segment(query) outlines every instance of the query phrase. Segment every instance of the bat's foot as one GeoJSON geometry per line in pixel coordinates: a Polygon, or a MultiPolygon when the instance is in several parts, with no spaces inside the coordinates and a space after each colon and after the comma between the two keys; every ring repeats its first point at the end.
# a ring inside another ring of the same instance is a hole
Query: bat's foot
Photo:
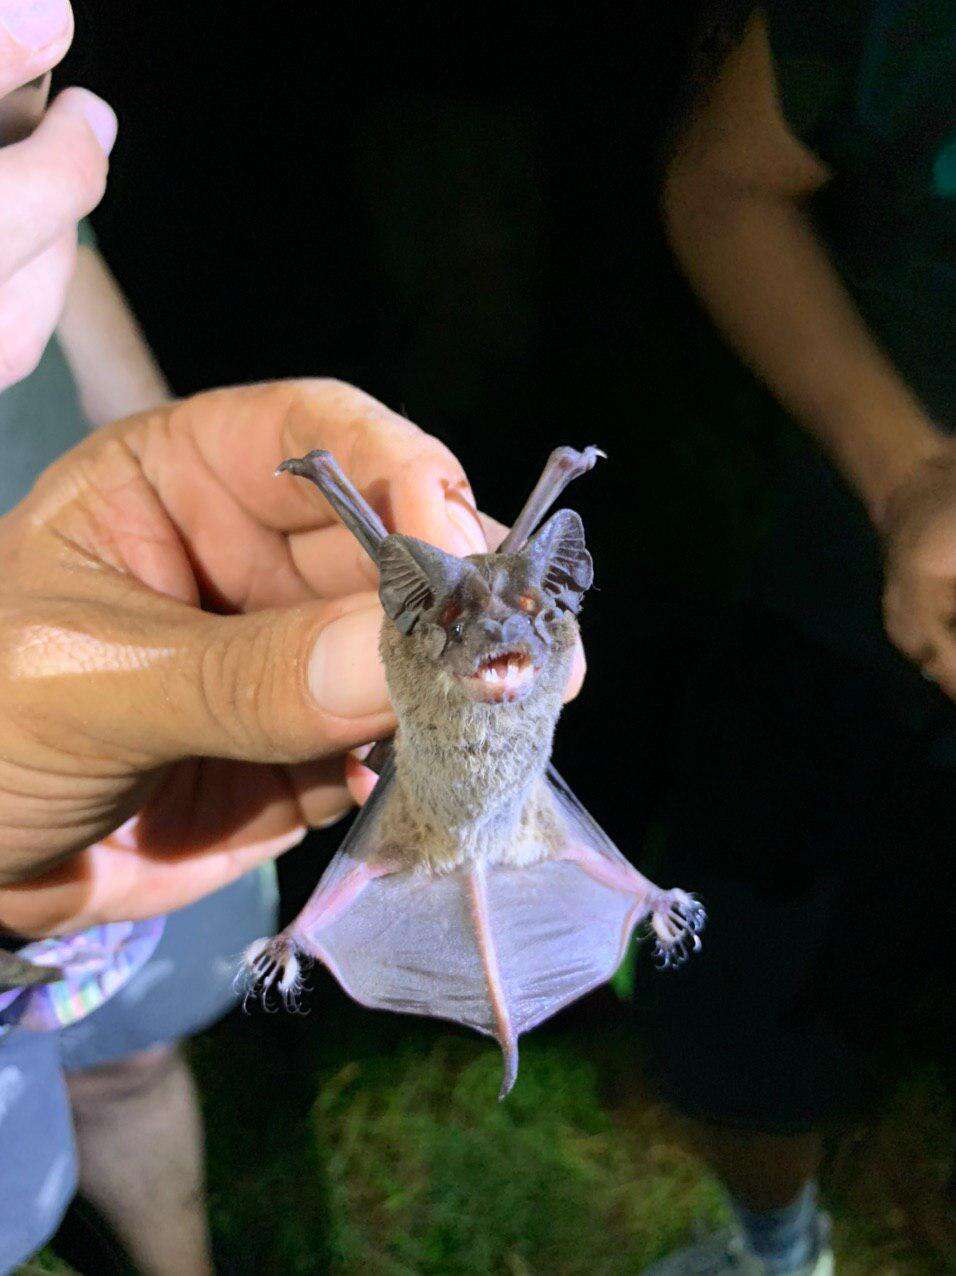
{"type": "Polygon", "coordinates": [[[656,939],[654,948],[655,962],[659,970],[676,969],[685,963],[691,954],[701,949],[700,932],[706,923],[706,914],[703,907],[695,897],[679,889],[673,889],[662,894],[659,904],[652,913],[651,923],[656,939]]]}
{"type": "Polygon", "coordinates": [[[304,984],[302,966],[294,942],[281,935],[271,939],[265,938],[255,941],[246,949],[243,959],[243,971],[248,982],[247,995],[258,996],[265,1002],[270,991],[275,989],[288,1009],[296,1009],[304,984]]]}

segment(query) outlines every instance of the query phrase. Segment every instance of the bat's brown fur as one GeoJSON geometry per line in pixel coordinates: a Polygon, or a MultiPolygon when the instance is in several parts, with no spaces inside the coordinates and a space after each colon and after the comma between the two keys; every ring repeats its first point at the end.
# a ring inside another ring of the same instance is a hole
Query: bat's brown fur
{"type": "Polygon", "coordinates": [[[416,633],[403,637],[387,618],[383,626],[380,648],[399,726],[395,742],[396,778],[382,813],[383,857],[440,871],[471,860],[520,866],[543,858],[554,843],[557,817],[543,781],[575,645],[578,624],[569,613],[552,623],[553,638],[546,661],[528,694],[514,703],[475,703],[424,651],[416,633]]]}

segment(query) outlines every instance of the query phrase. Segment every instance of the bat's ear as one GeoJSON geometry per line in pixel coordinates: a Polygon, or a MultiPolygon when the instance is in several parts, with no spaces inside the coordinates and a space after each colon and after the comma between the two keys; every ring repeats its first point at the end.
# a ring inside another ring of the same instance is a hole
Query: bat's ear
{"type": "Polygon", "coordinates": [[[578,612],[584,593],[593,583],[593,562],[586,547],[583,524],[578,514],[566,509],[555,513],[528,542],[519,556],[530,561],[535,578],[543,591],[553,599],[556,606],[574,613],[578,612]]]}
{"type": "Polygon", "coordinates": [[[428,611],[438,599],[450,591],[460,581],[465,565],[462,560],[415,538],[392,534],[387,537],[379,550],[378,565],[380,575],[379,594],[384,610],[402,634],[410,633],[424,612],[428,611]]]}

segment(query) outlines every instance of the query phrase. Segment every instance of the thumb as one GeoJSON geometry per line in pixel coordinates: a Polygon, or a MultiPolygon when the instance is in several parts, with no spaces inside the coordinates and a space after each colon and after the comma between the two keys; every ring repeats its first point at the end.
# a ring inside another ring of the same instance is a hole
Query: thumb
{"type": "Polygon", "coordinates": [[[352,747],[394,727],[378,646],[382,615],[376,594],[368,593],[338,601],[222,618],[198,612],[193,636],[168,682],[170,712],[161,714],[155,728],[155,743],[172,758],[197,755],[225,757],[258,762],[289,763],[319,758],[352,747]]]}
{"type": "Polygon", "coordinates": [[[46,642],[19,648],[31,669],[10,684],[31,700],[28,716],[61,723],[62,738],[74,740],[73,752],[85,745],[140,771],[188,757],[216,757],[268,763],[293,763],[340,752],[395,729],[377,648],[382,615],[376,595],[369,593],[338,600],[224,618],[155,596],[149,608],[122,613],[112,607],[86,612],[81,623],[73,611],[70,625],[46,624],[46,642]]]}

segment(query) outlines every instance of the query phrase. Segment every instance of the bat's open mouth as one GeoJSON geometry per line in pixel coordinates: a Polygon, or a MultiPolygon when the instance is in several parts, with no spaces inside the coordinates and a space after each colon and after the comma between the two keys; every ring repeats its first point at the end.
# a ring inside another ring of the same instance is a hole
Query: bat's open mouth
{"type": "Polygon", "coordinates": [[[537,672],[529,652],[521,647],[498,652],[483,659],[479,662],[473,674],[459,676],[459,681],[470,698],[487,702],[513,701],[521,697],[533,684],[537,672]]]}

